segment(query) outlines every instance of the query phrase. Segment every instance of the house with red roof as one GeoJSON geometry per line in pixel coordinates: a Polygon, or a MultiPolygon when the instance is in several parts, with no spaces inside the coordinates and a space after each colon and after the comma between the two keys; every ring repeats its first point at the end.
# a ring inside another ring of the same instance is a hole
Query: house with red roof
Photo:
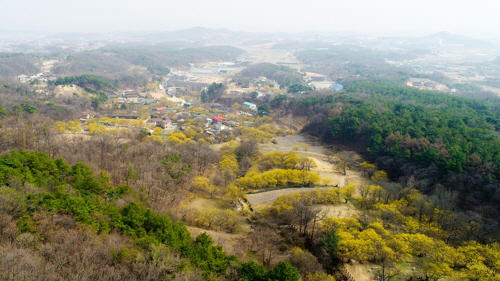
{"type": "Polygon", "coordinates": [[[215,116],[213,119],[214,123],[218,123],[227,121],[227,119],[219,116],[215,116]]]}

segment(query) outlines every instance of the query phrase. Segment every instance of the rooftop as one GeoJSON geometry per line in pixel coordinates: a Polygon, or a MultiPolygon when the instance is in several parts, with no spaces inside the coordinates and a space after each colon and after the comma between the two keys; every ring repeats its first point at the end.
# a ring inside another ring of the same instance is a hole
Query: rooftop
{"type": "Polygon", "coordinates": [[[257,106],[255,104],[248,102],[243,102],[243,105],[248,106],[257,106]]]}
{"type": "Polygon", "coordinates": [[[226,118],[220,117],[221,116],[216,116],[212,119],[215,121],[226,121],[226,118]]]}

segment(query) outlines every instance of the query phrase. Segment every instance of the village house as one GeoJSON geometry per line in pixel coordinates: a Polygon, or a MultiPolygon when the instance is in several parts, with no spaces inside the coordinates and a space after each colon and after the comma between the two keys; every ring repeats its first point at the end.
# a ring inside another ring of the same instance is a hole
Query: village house
{"type": "Polygon", "coordinates": [[[112,118],[119,119],[123,119],[138,120],[139,118],[138,116],[130,115],[114,115],[110,117],[112,118]]]}
{"type": "Polygon", "coordinates": [[[216,123],[221,123],[227,121],[227,119],[223,117],[217,116],[216,115],[213,119],[213,122],[216,123]]]}
{"type": "Polygon", "coordinates": [[[336,91],[341,91],[343,88],[344,87],[340,84],[334,84],[330,86],[330,88],[335,90],[336,91]]]}
{"type": "Polygon", "coordinates": [[[109,94],[108,92],[108,98],[120,98],[120,95],[118,93],[114,92],[110,92],[109,94]]]}
{"type": "Polygon", "coordinates": [[[274,80],[269,80],[268,82],[271,87],[272,85],[272,88],[277,89],[281,88],[280,87],[279,83],[274,80]]]}
{"type": "Polygon", "coordinates": [[[141,98],[140,97],[139,102],[144,105],[154,104],[156,101],[156,99],[155,98],[149,99],[145,98],[141,98]]]}
{"type": "Polygon", "coordinates": [[[257,106],[255,104],[248,102],[244,102],[243,105],[244,106],[252,110],[257,110],[257,106]]]}
{"type": "Polygon", "coordinates": [[[216,116],[213,118],[213,122],[216,129],[220,131],[225,130],[227,126],[224,124],[227,120],[226,118],[218,116],[216,116]]]}
{"type": "Polygon", "coordinates": [[[157,107],[159,108],[154,108],[153,111],[159,112],[163,112],[167,110],[167,108],[165,107],[157,107]]]}
{"type": "Polygon", "coordinates": [[[136,102],[136,104],[139,100],[139,93],[136,91],[127,91],[123,93],[124,98],[129,102],[136,102]]]}
{"type": "Polygon", "coordinates": [[[205,127],[207,127],[211,125],[213,120],[210,118],[206,118],[205,123],[205,127]]]}
{"type": "Polygon", "coordinates": [[[161,127],[163,129],[168,129],[172,128],[172,121],[169,119],[153,118],[152,121],[156,123],[154,124],[158,127],[161,127]]]}
{"type": "Polygon", "coordinates": [[[27,76],[27,75],[22,74],[17,77],[17,78],[20,82],[24,83],[27,82],[28,77],[27,76]]]}

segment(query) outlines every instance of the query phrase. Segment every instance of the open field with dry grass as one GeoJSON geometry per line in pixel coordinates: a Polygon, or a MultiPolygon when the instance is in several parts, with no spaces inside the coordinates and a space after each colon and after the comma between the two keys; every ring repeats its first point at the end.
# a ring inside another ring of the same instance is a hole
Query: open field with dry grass
{"type": "Polygon", "coordinates": [[[187,228],[191,234],[193,238],[205,232],[211,237],[216,244],[221,246],[228,255],[236,255],[241,260],[245,260],[246,253],[246,249],[242,248],[242,242],[246,236],[245,234],[232,234],[224,232],[218,231],[208,230],[191,226],[187,226],[187,228]]]}
{"type": "Polygon", "coordinates": [[[345,267],[348,272],[353,276],[356,281],[369,281],[373,280],[374,276],[373,271],[376,266],[376,265],[373,264],[368,262],[363,262],[365,263],[361,264],[358,262],[354,262],[351,264],[345,264],[345,267]]]}
{"type": "Polygon", "coordinates": [[[75,93],[80,94],[85,93],[84,89],[78,86],[72,84],[70,85],[60,85],[55,87],[54,92],[57,95],[73,95],[73,93],[75,93]]]}

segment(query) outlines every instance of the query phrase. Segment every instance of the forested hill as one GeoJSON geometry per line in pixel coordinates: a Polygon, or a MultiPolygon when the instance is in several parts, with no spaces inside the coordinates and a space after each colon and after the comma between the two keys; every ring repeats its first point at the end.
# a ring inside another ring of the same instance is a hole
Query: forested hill
{"type": "Polygon", "coordinates": [[[241,49],[229,46],[216,46],[189,48],[178,50],[171,50],[166,47],[158,46],[117,46],[96,51],[71,54],[65,62],[58,65],[54,68],[54,73],[64,75],[78,75],[88,73],[110,76],[123,72],[133,66],[152,67],[160,67],[187,66],[191,63],[198,63],[207,61],[234,60],[245,51],[241,49]]]}
{"type": "Polygon", "coordinates": [[[303,84],[303,77],[295,70],[289,67],[285,66],[279,66],[274,64],[268,63],[258,63],[249,66],[243,70],[235,78],[236,80],[248,78],[252,79],[257,78],[260,76],[264,76],[270,79],[275,80],[278,84],[287,86],[295,84],[303,84]]]}
{"type": "Polygon", "coordinates": [[[213,46],[186,48],[178,50],[174,50],[169,45],[159,44],[152,46],[139,46],[119,45],[113,46],[99,50],[69,54],[56,65],[52,71],[56,76],[72,76],[88,74],[101,76],[111,81],[115,81],[120,82],[122,86],[145,86],[146,81],[150,81],[152,77],[159,75],[165,75],[169,73],[169,67],[188,67],[190,63],[198,63],[210,61],[226,61],[235,60],[240,55],[244,53],[244,50],[229,46],[213,46]]]}
{"type": "Polygon", "coordinates": [[[294,111],[311,116],[311,123],[305,128],[307,132],[321,136],[325,142],[346,144],[359,148],[381,168],[387,171],[393,180],[405,183],[411,178],[414,185],[427,194],[433,194],[437,190],[447,189],[458,194],[457,206],[463,210],[474,211],[495,221],[495,228],[500,219],[493,214],[500,212],[500,153],[498,101],[479,101],[405,87],[385,81],[354,83],[345,87],[345,93],[321,97],[313,96],[302,99],[294,99],[290,101],[290,108],[294,111]]]}
{"type": "Polygon", "coordinates": [[[80,76],[71,76],[62,78],[58,78],[54,83],[56,85],[66,85],[75,84],[83,88],[87,87],[91,87],[96,90],[104,90],[108,91],[112,90],[116,90],[115,86],[105,79],[99,76],[85,74],[80,76]]]}
{"type": "Polygon", "coordinates": [[[39,60],[36,56],[31,54],[13,53],[0,53],[0,76],[13,77],[22,74],[34,74],[40,72],[40,69],[35,64],[39,62],[39,60]]]}
{"type": "Polygon", "coordinates": [[[220,246],[215,245],[210,236],[204,233],[193,239],[183,223],[172,221],[167,215],[159,215],[147,208],[148,194],[144,190],[137,191],[125,185],[116,187],[112,186],[110,177],[104,170],[96,176],[93,170],[83,163],[77,163],[71,166],[62,159],[53,160],[41,152],[14,151],[0,158],[0,261],[3,269],[10,268],[0,272],[0,280],[73,280],[78,279],[99,280],[256,280],[298,281],[300,277],[297,270],[287,262],[281,262],[271,270],[252,262],[241,264],[235,256],[227,256],[220,246]]]}

